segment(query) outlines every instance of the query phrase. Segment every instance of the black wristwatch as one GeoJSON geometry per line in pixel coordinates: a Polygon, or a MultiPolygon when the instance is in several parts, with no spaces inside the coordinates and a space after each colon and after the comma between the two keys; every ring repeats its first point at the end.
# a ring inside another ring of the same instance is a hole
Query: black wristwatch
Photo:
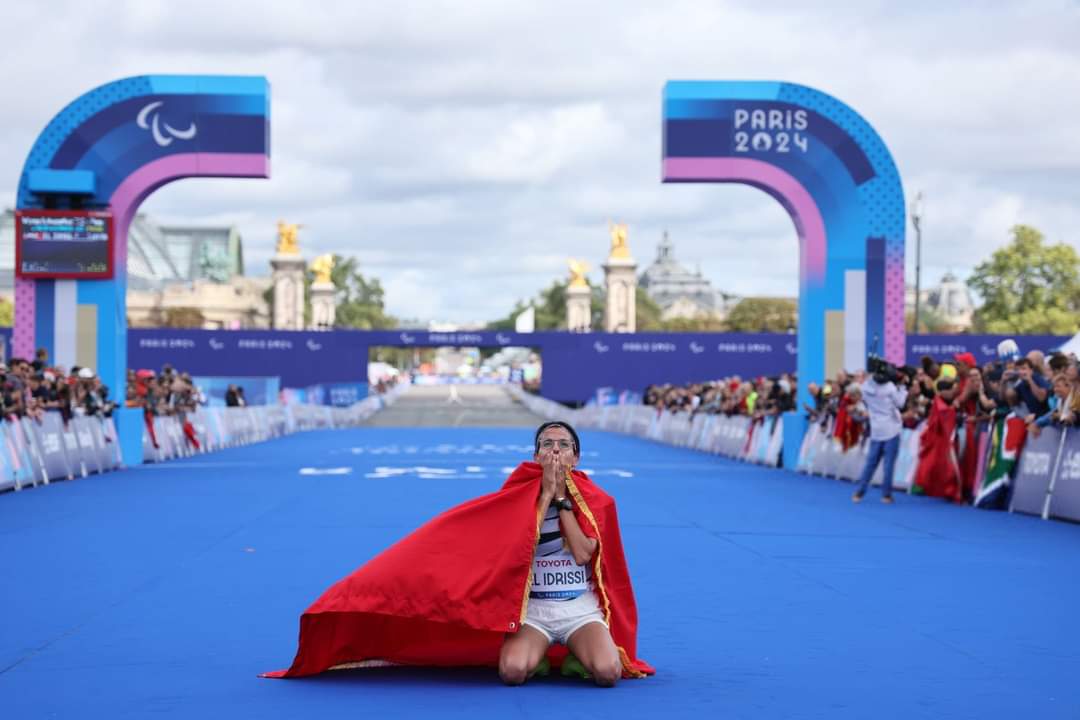
{"type": "Polygon", "coordinates": [[[555,498],[552,502],[552,505],[556,506],[559,510],[573,511],[574,507],[572,503],[568,498],[564,497],[555,498]]]}

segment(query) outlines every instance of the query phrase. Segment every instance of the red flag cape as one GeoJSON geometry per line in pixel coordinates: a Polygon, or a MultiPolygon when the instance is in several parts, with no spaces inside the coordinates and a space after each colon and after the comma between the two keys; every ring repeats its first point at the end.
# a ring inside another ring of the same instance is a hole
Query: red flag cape
{"type": "MultiPolygon", "coordinates": [[[[532,562],[542,519],[537,507],[543,470],[540,465],[526,461],[513,472],[499,491],[474,499],[442,513],[328,589],[301,617],[298,652],[289,670],[267,673],[263,677],[296,677],[319,673],[332,668],[384,664],[439,666],[497,666],[504,634],[518,632],[525,617],[530,586],[532,562]]],[[[636,655],[637,613],[620,534],[614,501],[582,472],[573,471],[566,484],[574,500],[576,517],[585,534],[598,540],[593,569],[598,598],[623,662],[623,677],[642,677],[655,671],[636,655]]],[[[560,664],[567,651],[554,645],[548,653],[554,666],[560,664]]]]}
{"type": "Polygon", "coordinates": [[[959,472],[954,443],[956,427],[956,409],[938,395],[933,402],[926,426],[920,440],[919,457],[914,485],[927,495],[955,499],[959,499],[961,490],[959,472]]]}

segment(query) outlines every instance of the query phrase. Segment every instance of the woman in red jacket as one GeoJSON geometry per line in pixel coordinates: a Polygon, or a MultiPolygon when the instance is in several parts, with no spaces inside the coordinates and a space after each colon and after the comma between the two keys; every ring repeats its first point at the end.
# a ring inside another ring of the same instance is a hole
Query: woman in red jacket
{"type": "Polygon", "coordinates": [[[943,375],[936,383],[936,395],[932,404],[927,423],[920,440],[919,459],[914,485],[917,492],[931,496],[948,498],[958,502],[962,499],[959,469],[955,449],[957,412],[953,403],[956,391],[954,379],[943,375]]]}

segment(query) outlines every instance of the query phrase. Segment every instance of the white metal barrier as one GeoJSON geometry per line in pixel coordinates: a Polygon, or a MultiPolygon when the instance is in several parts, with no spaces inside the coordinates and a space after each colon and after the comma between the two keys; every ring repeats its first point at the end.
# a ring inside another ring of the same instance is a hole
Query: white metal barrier
{"type": "MultiPolygon", "coordinates": [[[[277,405],[199,409],[184,416],[160,416],[152,418],[153,435],[147,426],[143,434],[144,462],[157,462],[270,439],[295,432],[316,429],[356,426],[393,401],[408,386],[401,386],[383,395],[369,397],[347,408],[310,405],[277,405]],[[190,424],[185,432],[185,421],[190,424]]],[[[57,411],[45,412],[40,421],[24,418],[0,422],[0,490],[19,489],[61,479],[72,479],[119,468],[121,460],[115,427],[111,418],[75,417],[65,424],[57,411]]]]}
{"type": "Polygon", "coordinates": [[[783,419],[780,415],[753,421],[748,417],[705,414],[672,413],[641,405],[592,406],[579,409],[571,409],[549,400],[524,392],[516,385],[508,385],[507,390],[533,413],[550,420],[563,419],[578,427],[608,430],[637,436],[680,447],[687,447],[764,465],[779,466],[782,448],[783,419]]]}
{"type": "MultiPolygon", "coordinates": [[[[579,409],[572,409],[521,390],[518,386],[510,385],[507,390],[531,411],[544,418],[565,420],[578,427],[608,430],[637,436],[680,447],[688,447],[749,462],[771,466],[780,466],[783,437],[783,416],[774,416],[752,421],[750,417],[704,414],[672,413],[649,406],[633,405],[591,406],[579,409]]],[[[833,477],[853,481],[857,479],[866,461],[869,443],[867,438],[845,451],[833,436],[833,426],[812,423],[804,436],[800,450],[797,470],[804,473],[833,477]]],[[[918,455],[919,441],[922,431],[921,427],[903,431],[894,474],[894,488],[907,491],[913,481],[918,455]]],[[[878,484],[882,482],[883,468],[880,463],[871,482],[878,484]]]]}

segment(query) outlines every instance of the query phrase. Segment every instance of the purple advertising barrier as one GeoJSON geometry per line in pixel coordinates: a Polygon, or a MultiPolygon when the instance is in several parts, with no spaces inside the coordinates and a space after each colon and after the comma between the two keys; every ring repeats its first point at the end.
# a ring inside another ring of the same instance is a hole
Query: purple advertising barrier
{"type": "Polygon", "coordinates": [[[1051,488],[1049,511],[1050,517],[1080,522],[1080,429],[1074,427],[1065,430],[1062,449],[1051,488]]]}
{"type": "Polygon", "coordinates": [[[1010,505],[1010,511],[1042,516],[1046,510],[1050,486],[1061,452],[1065,435],[1062,431],[1056,428],[1046,428],[1036,437],[1029,436],[1021,454],[1010,505]]]}

